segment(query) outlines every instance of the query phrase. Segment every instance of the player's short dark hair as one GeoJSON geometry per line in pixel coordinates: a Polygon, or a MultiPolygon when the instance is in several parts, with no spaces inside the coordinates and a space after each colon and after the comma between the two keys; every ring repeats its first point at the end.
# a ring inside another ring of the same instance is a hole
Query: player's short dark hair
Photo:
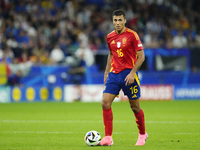
{"type": "Polygon", "coordinates": [[[120,9],[118,9],[114,11],[112,15],[112,17],[115,16],[119,16],[123,15],[124,18],[126,18],[126,14],[125,14],[124,10],[120,9]]]}

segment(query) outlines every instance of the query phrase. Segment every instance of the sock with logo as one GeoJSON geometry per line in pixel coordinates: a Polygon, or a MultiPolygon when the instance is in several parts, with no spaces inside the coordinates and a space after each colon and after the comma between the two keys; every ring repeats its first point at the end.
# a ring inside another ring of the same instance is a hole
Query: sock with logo
{"type": "Polygon", "coordinates": [[[145,134],[145,124],[144,117],[144,113],[142,109],[140,109],[140,111],[136,114],[134,114],[136,119],[136,123],[139,130],[140,135],[141,134],[145,134]]]}
{"type": "Polygon", "coordinates": [[[113,116],[112,109],[110,108],[108,109],[103,109],[103,118],[105,130],[105,136],[111,136],[113,131],[113,116]]]}

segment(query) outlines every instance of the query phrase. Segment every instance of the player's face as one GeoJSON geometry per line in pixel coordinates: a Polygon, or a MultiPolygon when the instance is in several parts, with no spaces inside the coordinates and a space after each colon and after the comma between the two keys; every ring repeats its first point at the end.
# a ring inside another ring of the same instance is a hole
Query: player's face
{"type": "Polygon", "coordinates": [[[113,23],[117,33],[122,33],[122,32],[125,27],[126,19],[122,16],[124,15],[119,16],[115,16],[114,14],[113,19],[113,23]]]}

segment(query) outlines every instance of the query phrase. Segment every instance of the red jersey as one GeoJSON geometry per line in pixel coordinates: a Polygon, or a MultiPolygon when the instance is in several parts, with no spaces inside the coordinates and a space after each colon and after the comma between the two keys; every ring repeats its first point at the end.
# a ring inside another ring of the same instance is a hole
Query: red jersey
{"type": "Polygon", "coordinates": [[[116,34],[115,30],[108,34],[107,37],[107,41],[109,49],[112,52],[113,56],[112,62],[111,65],[111,72],[116,73],[118,73],[126,69],[132,69],[137,59],[137,57],[136,52],[143,49],[143,47],[139,37],[137,33],[134,31],[128,28],[126,28],[124,32],[120,34],[116,34]]]}

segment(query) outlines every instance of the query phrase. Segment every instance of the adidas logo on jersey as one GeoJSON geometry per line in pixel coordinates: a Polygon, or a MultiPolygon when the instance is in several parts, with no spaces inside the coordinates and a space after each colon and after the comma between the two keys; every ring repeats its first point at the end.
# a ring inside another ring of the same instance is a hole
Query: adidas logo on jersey
{"type": "Polygon", "coordinates": [[[114,39],[111,43],[111,44],[115,44],[115,43],[114,39]]]}

